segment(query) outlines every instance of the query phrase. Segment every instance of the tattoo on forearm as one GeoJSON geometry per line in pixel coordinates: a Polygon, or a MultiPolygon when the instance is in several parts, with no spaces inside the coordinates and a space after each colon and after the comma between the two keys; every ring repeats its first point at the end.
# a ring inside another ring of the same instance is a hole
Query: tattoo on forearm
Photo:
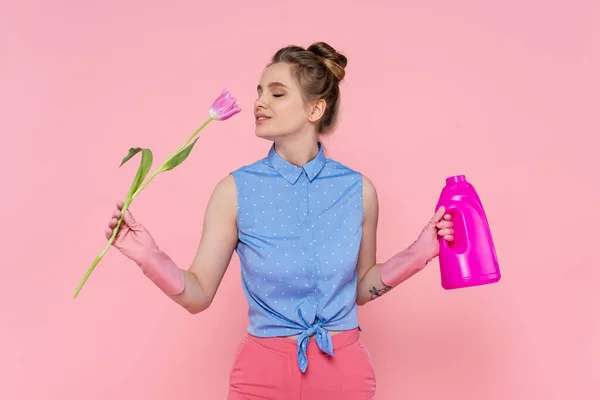
{"type": "Polygon", "coordinates": [[[381,296],[391,290],[393,288],[390,286],[385,286],[384,288],[378,289],[374,286],[369,291],[371,294],[371,300],[381,296]]]}

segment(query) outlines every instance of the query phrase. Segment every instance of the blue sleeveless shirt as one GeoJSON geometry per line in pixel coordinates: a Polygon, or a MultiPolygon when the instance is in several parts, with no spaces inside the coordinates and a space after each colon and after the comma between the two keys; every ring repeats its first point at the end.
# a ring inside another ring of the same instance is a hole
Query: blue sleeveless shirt
{"type": "Polygon", "coordinates": [[[238,213],[237,221],[238,239],[236,250],[240,260],[242,284],[248,302],[249,334],[261,337],[272,337],[297,335],[298,364],[302,372],[306,372],[307,364],[306,349],[311,336],[315,336],[316,343],[323,352],[334,355],[329,330],[347,330],[359,327],[356,302],[357,276],[356,268],[362,233],[363,212],[362,175],[340,163],[325,156],[319,143],[319,153],[301,168],[291,164],[278,155],[273,144],[266,157],[232,172],[237,187],[238,213]]]}

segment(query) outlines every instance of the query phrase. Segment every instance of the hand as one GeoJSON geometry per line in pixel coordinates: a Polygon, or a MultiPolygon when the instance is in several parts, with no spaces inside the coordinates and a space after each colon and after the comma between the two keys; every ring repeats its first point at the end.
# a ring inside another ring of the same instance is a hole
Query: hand
{"type": "MultiPolygon", "coordinates": [[[[144,226],[137,222],[129,210],[127,209],[116,236],[112,244],[115,247],[120,250],[123,254],[137,263],[144,262],[144,256],[157,247],[156,243],[151,235],[144,226]]],[[[113,212],[111,220],[109,221],[108,228],[104,233],[109,240],[111,236],[120,216],[123,205],[123,201],[118,201],[116,210],[113,212]]]]}
{"type": "Polygon", "coordinates": [[[448,242],[454,241],[454,235],[453,224],[451,215],[445,213],[445,208],[441,206],[423,229],[415,242],[412,246],[426,257],[426,262],[428,262],[439,255],[439,238],[441,237],[448,242]]]}

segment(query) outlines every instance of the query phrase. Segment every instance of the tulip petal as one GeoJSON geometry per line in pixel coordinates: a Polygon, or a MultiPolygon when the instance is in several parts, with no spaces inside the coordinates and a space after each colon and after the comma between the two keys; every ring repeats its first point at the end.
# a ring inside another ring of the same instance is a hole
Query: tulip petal
{"type": "Polygon", "coordinates": [[[241,110],[241,108],[237,106],[236,107],[232,109],[221,115],[220,120],[223,121],[228,119],[232,116],[240,112],[241,110]]]}
{"type": "Polygon", "coordinates": [[[242,110],[236,103],[237,99],[231,95],[228,90],[224,89],[219,97],[214,101],[212,106],[209,112],[211,118],[218,120],[225,120],[238,113],[242,110]]]}

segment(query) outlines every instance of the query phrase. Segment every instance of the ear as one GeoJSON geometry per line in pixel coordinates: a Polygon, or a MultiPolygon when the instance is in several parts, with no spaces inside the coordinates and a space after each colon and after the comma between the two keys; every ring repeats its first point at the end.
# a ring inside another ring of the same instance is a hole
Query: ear
{"type": "Polygon", "coordinates": [[[309,116],[309,120],[312,122],[317,122],[323,115],[326,109],[326,104],[325,100],[321,99],[319,99],[314,103],[310,109],[309,116]]]}

